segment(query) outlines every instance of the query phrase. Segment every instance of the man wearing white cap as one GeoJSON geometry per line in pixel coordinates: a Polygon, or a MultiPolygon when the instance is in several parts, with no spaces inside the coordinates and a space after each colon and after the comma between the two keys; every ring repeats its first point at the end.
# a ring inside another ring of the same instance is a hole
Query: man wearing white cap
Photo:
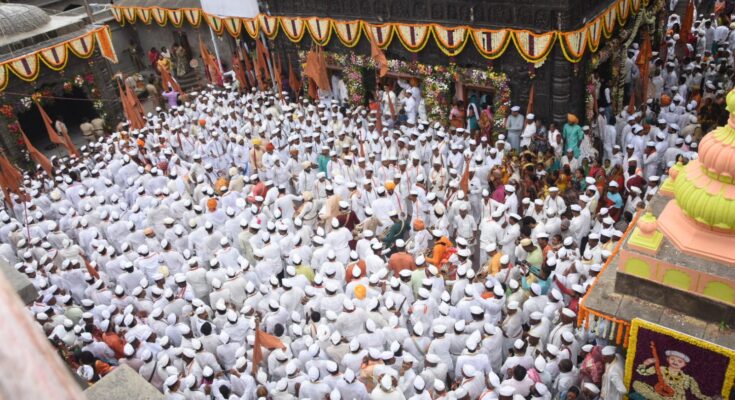
{"type": "Polygon", "coordinates": [[[605,363],[605,371],[602,377],[602,384],[600,397],[606,400],[618,400],[623,398],[627,391],[626,387],[623,380],[624,374],[624,364],[621,356],[618,355],[614,346],[607,346],[602,349],[603,362],[605,363]]]}
{"type": "Polygon", "coordinates": [[[524,128],[524,124],[525,118],[520,112],[520,106],[512,106],[511,109],[511,114],[506,118],[505,127],[508,133],[508,140],[513,150],[520,153],[520,147],[521,135],[524,128]]]}

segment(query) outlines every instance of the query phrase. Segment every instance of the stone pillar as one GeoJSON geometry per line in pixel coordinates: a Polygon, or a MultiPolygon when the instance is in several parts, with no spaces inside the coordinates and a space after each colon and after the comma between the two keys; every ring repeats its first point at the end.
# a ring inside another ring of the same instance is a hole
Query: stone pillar
{"type": "MultiPolygon", "coordinates": [[[[98,49],[95,49],[94,54],[88,61],[88,69],[93,74],[95,82],[95,86],[100,93],[101,99],[116,99],[119,95],[115,81],[112,78],[112,72],[111,68],[115,68],[101,54],[98,49]]],[[[117,120],[116,116],[122,112],[121,102],[103,101],[103,110],[107,115],[106,122],[113,125],[117,120]]],[[[90,100],[97,101],[90,95],[90,100]]],[[[109,126],[110,129],[115,126],[109,126]]]]}

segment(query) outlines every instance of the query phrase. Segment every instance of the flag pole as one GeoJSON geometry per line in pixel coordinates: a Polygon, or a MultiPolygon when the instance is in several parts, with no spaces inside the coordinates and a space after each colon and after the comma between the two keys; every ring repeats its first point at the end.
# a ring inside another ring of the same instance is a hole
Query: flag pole
{"type": "Polygon", "coordinates": [[[224,73],[222,65],[218,48],[215,35],[211,27],[207,24],[209,28],[211,39],[212,40],[215,53],[219,68],[222,73],[224,73]]]}
{"type": "MultiPolygon", "coordinates": [[[[274,68],[273,67],[271,57],[266,57],[266,63],[268,67],[270,73],[272,84],[273,91],[274,93],[278,92],[277,87],[275,80],[274,68]]],[[[266,39],[264,34],[261,29],[260,35],[260,39],[267,50],[270,51],[270,49],[268,45],[268,41],[266,39]]]]}

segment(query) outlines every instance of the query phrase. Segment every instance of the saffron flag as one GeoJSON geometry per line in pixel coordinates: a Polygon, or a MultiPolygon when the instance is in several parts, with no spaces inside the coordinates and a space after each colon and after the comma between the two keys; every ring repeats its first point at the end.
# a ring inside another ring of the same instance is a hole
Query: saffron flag
{"type": "Polygon", "coordinates": [[[259,83],[257,79],[257,76],[254,71],[253,66],[247,51],[241,48],[241,52],[245,65],[245,72],[248,79],[249,84],[251,88],[257,86],[259,83]]]}
{"type": "Polygon", "coordinates": [[[263,80],[264,89],[267,88],[268,82],[273,80],[273,77],[270,76],[270,72],[268,68],[268,64],[270,60],[270,55],[267,48],[264,45],[261,40],[256,40],[256,53],[257,57],[256,68],[260,69],[263,80]]]}
{"type": "Polygon", "coordinates": [[[173,78],[170,72],[167,68],[163,66],[159,66],[159,71],[161,75],[162,80],[162,84],[164,91],[171,88],[175,91],[180,95],[184,95],[184,93],[177,81],[173,78]]]}
{"type": "Polygon", "coordinates": [[[297,99],[300,97],[301,87],[301,82],[295,72],[292,65],[291,60],[289,60],[289,83],[291,88],[294,93],[295,99],[297,99]]]}
{"type": "Polygon", "coordinates": [[[22,174],[4,155],[0,154],[0,172],[2,173],[2,177],[9,190],[15,193],[19,193],[23,178],[22,174]]]}
{"type": "Polygon", "coordinates": [[[130,121],[130,125],[132,129],[141,129],[144,125],[142,117],[132,104],[130,102],[127,91],[123,91],[120,81],[118,80],[118,85],[120,100],[122,104],[124,113],[127,120],[130,121]]]}
{"type": "Polygon", "coordinates": [[[650,61],[652,54],[652,49],[651,36],[647,29],[644,29],[642,33],[642,41],[636,63],[639,69],[640,73],[642,93],[642,98],[647,98],[647,91],[649,80],[649,71],[650,61]]]}
{"type": "Polygon", "coordinates": [[[218,85],[222,85],[222,73],[220,69],[219,65],[215,58],[208,50],[201,37],[199,37],[200,54],[202,58],[205,69],[210,83],[218,85]]]}
{"type": "Polygon", "coordinates": [[[232,59],[232,67],[238,81],[239,81],[241,89],[249,89],[249,84],[246,77],[244,68],[242,64],[242,61],[239,56],[238,52],[234,52],[232,59]]]}
{"type": "Polygon", "coordinates": [[[386,57],[382,50],[378,45],[373,36],[371,29],[367,28],[365,31],[367,35],[370,42],[371,50],[371,57],[374,59],[378,66],[378,76],[381,78],[387,74],[388,70],[388,65],[386,57]]]}
{"type": "Polygon", "coordinates": [[[58,132],[54,129],[52,122],[50,118],[41,105],[39,101],[35,101],[37,107],[47,129],[51,142],[63,145],[67,150],[69,154],[77,157],[81,157],[79,152],[74,145],[67,132],[66,131],[58,132]]]}
{"type": "Polygon", "coordinates": [[[689,0],[687,8],[680,29],[679,43],[686,45],[689,42],[693,24],[695,11],[694,0],[689,0]]]}
{"type": "Polygon", "coordinates": [[[53,177],[53,166],[49,159],[45,155],[35,148],[27,137],[19,123],[17,125],[19,129],[24,143],[32,159],[43,168],[46,173],[49,177],[53,177]]]}
{"type": "Polygon", "coordinates": [[[465,165],[464,169],[459,185],[461,189],[462,190],[466,193],[469,193],[469,181],[470,167],[470,163],[471,157],[465,157],[465,165]]]}
{"type": "Polygon", "coordinates": [[[331,91],[331,86],[326,67],[326,61],[320,47],[315,50],[313,49],[307,54],[306,61],[306,66],[304,72],[304,74],[313,80],[319,89],[327,91],[331,91]]]}
{"type": "Polygon", "coordinates": [[[252,374],[255,376],[260,363],[263,360],[262,347],[272,350],[278,348],[283,350],[287,349],[280,339],[259,329],[259,322],[256,326],[255,341],[253,345],[252,368],[252,374]]]}
{"type": "Polygon", "coordinates": [[[281,64],[280,55],[276,55],[274,59],[274,69],[275,81],[276,81],[279,93],[279,98],[284,101],[283,92],[284,88],[283,87],[282,77],[281,64]]]}
{"type": "Polygon", "coordinates": [[[20,189],[23,177],[21,173],[4,155],[0,154],[0,188],[2,188],[5,200],[8,205],[12,205],[12,200],[9,193],[14,193],[19,196],[21,196],[21,202],[26,197],[21,193],[20,189]]]}

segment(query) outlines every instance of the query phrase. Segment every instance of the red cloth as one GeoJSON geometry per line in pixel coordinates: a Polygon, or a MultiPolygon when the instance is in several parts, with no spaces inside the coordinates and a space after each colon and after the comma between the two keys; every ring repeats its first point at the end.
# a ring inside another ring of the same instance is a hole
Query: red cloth
{"type": "Polygon", "coordinates": [[[388,263],[388,269],[393,272],[394,276],[398,277],[400,272],[405,269],[412,271],[416,269],[416,265],[413,256],[405,252],[396,252],[389,258],[388,263]]]}
{"type": "Polygon", "coordinates": [[[364,277],[367,276],[367,271],[366,264],[364,260],[361,259],[356,262],[351,263],[346,267],[345,274],[345,279],[346,283],[350,282],[354,279],[352,274],[353,268],[359,268],[361,272],[360,277],[364,277]]]}
{"type": "Polygon", "coordinates": [[[278,338],[263,331],[256,326],[256,330],[255,341],[253,345],[252,368],[252,374],[255,376],[260,363],[263,358],[261,346],[271,350],[277,348],[285,350],[286,346],[278,338]]]}

